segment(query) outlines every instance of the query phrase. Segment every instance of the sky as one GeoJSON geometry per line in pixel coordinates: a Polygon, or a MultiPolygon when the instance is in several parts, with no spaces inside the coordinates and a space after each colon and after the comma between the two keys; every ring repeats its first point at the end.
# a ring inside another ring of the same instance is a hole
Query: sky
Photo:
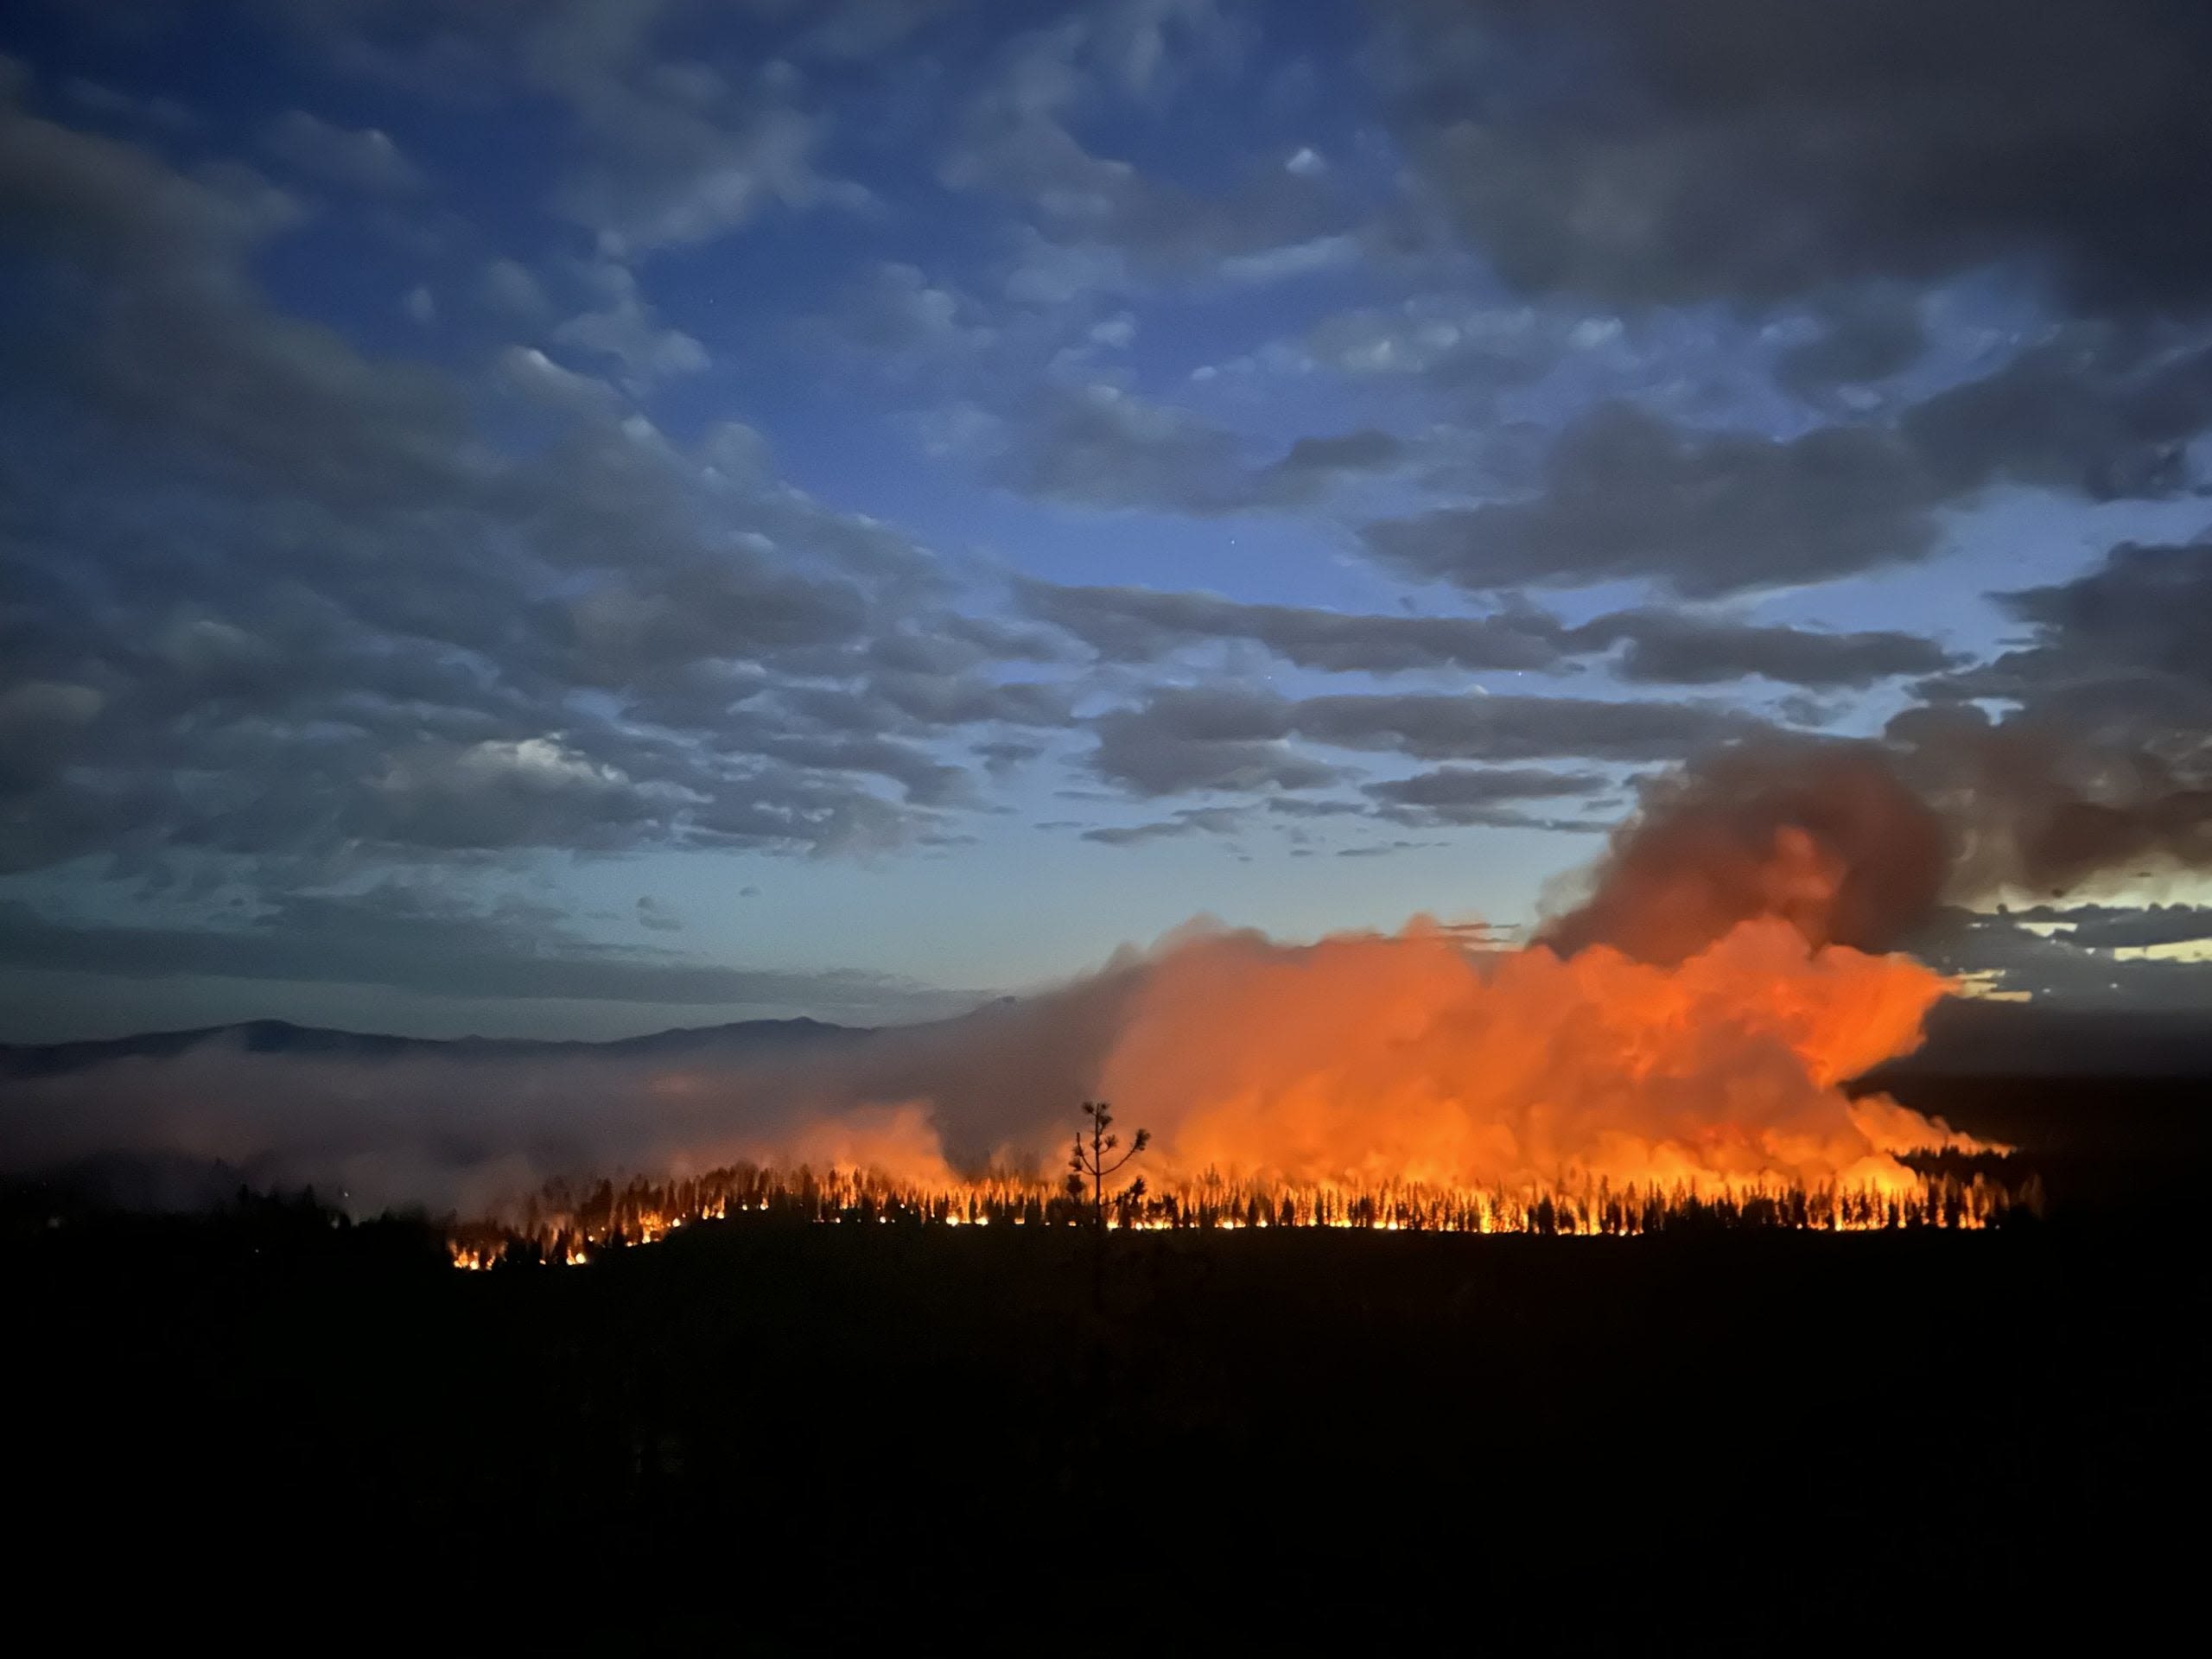
{"type": "MultiPolygon", "coordinates": [[[[597,1037],[754,1016],[918,1020],[1064,978],[1205,914],[1294,938],[1432,914],[1525,929],[1664,769],[1720,746],[1783,736],[1883,741],[1928,718],[2049,724],[2196,778],[2212,715],[2212,13],[2178,0],[2024,8],[1996,0],[1114,0],[1055,6],[995,0],[22,1],[0,13],[0,1040],[36,1041],[270,1016],[366,1030],[597,1037]]],[[[1937,960],[2044,996],[2202,1005],[2212,921],[2201,882],[2152,871],[2128,888],[1952,915],[1937,960]]]]}

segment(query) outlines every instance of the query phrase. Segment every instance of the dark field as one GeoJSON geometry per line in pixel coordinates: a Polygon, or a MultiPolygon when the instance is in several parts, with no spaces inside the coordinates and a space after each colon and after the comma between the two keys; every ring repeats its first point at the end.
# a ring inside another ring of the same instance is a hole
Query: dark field
{"type": "Polygon", "coordinates": [[[1664,1649],[1699,1641],[1807,1645],[1863,1623],[1914,1649],[1941,1618],[1988,1637],[2087,1611],[2110,1638],[2187,1591],[2201,1560],[2206,1354],[2202,1085],[1946,1083],[1913,1103],[2030,1145],[2054,1201],[2045,1221],[1983,1235],[1812,1236],[1750,1231],[1614,1241],[1281,1232],[1115,1236],[1099,1312],[1087,1237],[1073,1232],[719,1224],[578,1268],[454,1273],[428,1232],[400,1223],[338,1229],[313,1210],[267,1205],[196,1222],[80,1217],[49,1228],[18,1193],[3,1262],[15,1349],[18,1599],[53,1596],[85,1631],[220,1630],[254,1644],[632,1648],[649,1637],[766,1649],[992,1647],[1032,1633],[1051,1646],[1181,1645],[1203,1627],[1298,1651],[1344,1626],[1368,1646],[1417,1624],[1458,1631],[1454,1650],[1532,1631],[1567,1649],[1617,1632],[1664,1649]],[[60,1587],[90,1566],[112,1599],[60,1587]]]}

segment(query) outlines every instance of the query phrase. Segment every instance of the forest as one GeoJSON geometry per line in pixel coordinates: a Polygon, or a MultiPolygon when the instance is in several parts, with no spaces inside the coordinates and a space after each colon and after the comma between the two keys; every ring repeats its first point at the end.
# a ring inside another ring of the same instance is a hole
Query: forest
{"type": "Polygon", "coordinates": [[[2133,1083],[2069,1098],[1984,1083],[1946,1086],[1970,1128],[2042,1142],[2049,1211],[1986,1231],[1680,1228],[1636,1238],[1298,1229],[1094,1233],[1077,1228],[830,1227],[791,1213],[686,1226],[650,1249],[606,1250],[582,1269],[454,1273],[443,1230],[423,1217],[354,1222],[307,1196],[252,1197],[193,1217],[101,1213],[50,1189],[11,1191],[0,1267],[18,1340],[17,1501],[41,1519],[16,1560],[54,1569],[96,1548],[102,1571],[146,1590],[93,1616],[124,1622],[213,1595],[259,1610],[307,1598],[340,1628],[460,1630],[534,1645],[741,1637],[766,1651],[817,1646],[827,1628],[933,1649],[956,1631],[1014,1631],[1257,1630],[1341,1617],[1369,1641],[1475,1608],[1488,1631],[1532,1626],[1568,1643],[1668,1617],[1756,1636],[1764,1612],[1831,1599],[1843,1618],[1948,1610],[1988,1631],[2084,1598],[2142,1612],[2183,1571],[2202,1487],[2205,1285],[2192,1202],[2208,1166],[2194,1090],[2133,1083]],[[1343,1606],[1338,1586],[1396,1586],[1343,1606]],[[1092,1595],[1117,1610],[1085,1626],[1092,1595]]]}

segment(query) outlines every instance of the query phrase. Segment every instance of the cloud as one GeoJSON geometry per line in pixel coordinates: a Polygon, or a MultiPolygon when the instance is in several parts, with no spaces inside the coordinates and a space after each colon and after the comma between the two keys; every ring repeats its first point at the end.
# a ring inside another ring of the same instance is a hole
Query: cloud
{"type": "Polygon", "coordinates": [[[944,833],[940,816],[963,798],[960,769],[927,747],[957,728],[1062,717],[1050,692],[993,683],[992,640],[1028,652],[1019,631],[950,616],[932,556],[882,522],[830,510],[780,479],[759,435],[726,422],[677,445],[603,384],[518,346],[479,383],[424,365],[365,355],[327,330],[273,308],[250,278],[252,258],[294,220],[289,199],[248,175],[188,178],[146,153],[0,105],[0,232],[29,294],[96,293],[99,304],[13,313],[10,407],[35,441],[0,457],[16,524],[0,554],[14,603],[0,620],[11,677],[0,868],[34,870],[96,852],[143,874],[172,855],[334,860],[709,842],[817,850],[944,833]],[[914,630],[959,642],[970,660],[950,674],[869,666],[868,640],[914,630]],[[868,730],[851,731],[785,702],[803,686],[866,691],[868,730]],[[483,405],[502,427],[534,421],[529,444],[505,448],[476,416],[483,405]],[[95,712],[57,740],[68,708],[95,712]],[[96,469],[107,486],[90,496],[76,482],[96,469]],[[24,684],[80,688],[62,701],[24,684]],[[140,504],[164,503],[155,536],[140,504]]]}
{"type": "Polygon", "coordinates": [[[1860,386],[1888,378],[1914,364],[1929,344],[1917,295],[1901,288],[1873,284],[1827,297],[1815,309],[1820,332],[1787,349],[1775,365],[1777,380],[1803,396],[1820,400],[1839,388],[1860,386]]]}
{"type": "Polygon", "coordinates": [[[174,99],[161,96],[142,97],[104,83],[75,77],[65,80],[59,88],[63,98],[74,107],[98,118],[140,126],[160,132],[181,135],[197,131],[202,124],[199,117],[185,105],[174,99]]]}
{"type": "Polygon", "coordinates": [[[772,60],[738,84],[703,62],[659,56],[655,44],[658,6],[566,7],[529,16],[518,56],[527,83],[564,101],[589,143],[585,157],[560,186],[556,205],[568,216],[597,233],[601,251],[618,258],[712,240],[745,225],[771,204],[802,207],[836,194],[812,167],[819,124],[796,104],[799,84],[785,66],[772,60]]]}
{"type": "Polygon", "coordinates": [[[633,276],[620,265],[607,265],[594,272],[594,281],[606,291],[607,303],[601,308],[572,316],[551,330],[552,341],[621,365],[626,385],[640,391],[659,380],[703,371],[712,365],[708,351],[698,340],[677,329],[662,326],[651,306],[639,296],[633,276]]]}
{"type": "Polygon", "coordinates": [[[277,118],[264,130],[263,148],[290,169],[316,181],[371,196],[404,196],[418,194],[428,187],[423,174],[385,132],[378,129],[350,130],[330,124],[296,108],[277,118]]]}
{"type": "Polygon", "coordinates": [[[982,86],[967,100],[939,175],[954,189],[989,193],[1019,206],[1027,231],[1007,292],[1027,302],[1065,302],[1086,294],[1154,281],[1269,283],[1342,263],[1357,250],[1345,233],[1350,215],[1326,168],[1290,168],[1261,158],[1221,186],[1200,193],[1123,159],[1097,154],[1077,133],[1101,108],[1155,113],[1225,78],[1237,66],[1242,32],[1225,10],[1209,0],[1114,0],[1015,35],[1001,46],[982,86]]]}
{"type": "Polygon", "coordinates": [[[2124,941],[2192,926],[2185,915],[2169,918],[2156,907],[2133,913],[2079,907],[1987,913],[1947,906],[1912,940],[1914,952],[1940,969],[2003,993],[2026,994],[2044,1007],[2101,1007],[2142,1011],[2168,1009],[2201,1014],[2212,990],[2212,961],[2115,957],[2113,950],[2132,948],[2124,941]],[[2082,918],[2073,929],[2050,930],[2051,919],[2070,915],[2082,918]],[[2109,914],[2109,923],[2086,918],[2109,914]]]}
{"type": "Polygon", "coordinates": [[[373,788],[382,812],[381,839],[413,847],[470,849],[537,845],[585,848],[622,845],[677,804],[635,785],[619,767],[593,760],[550,736],[515,741],[488,740],[464,747],[428,746],[397,753],[373,788]]]}
{"type": "Polygon", "coordinates": [[[845,290],[830,321],[835,338],[851,349],[893,361],[916,361],[944,357],[962,358],[990,347],[998,331],[984,320],[974,300],[948,287],[934,284],[918,266],[899,262],[885,262],[845,290]]]}
{"type": "Polygon", "coordinates": [[[1406,575],[1486,593],[1525,585],[1573,587],[1629,578],[1659,580],[1687,597],[1701,598],[1764,586],[1824,580],[1929,556],[1938,544],[1929,512],[1937,495],[1916,454],[1890,431],[1870,426],[1825,427],[1785,440],[1745,432],[1692,434],[1632,404],[1605,403],[1573,420],[1548,454],[1537,492],[1529,498],[1437,509],[1367,526],[1365,544],[1382,563],[1406,575]]]}
{"type": "Polygon", "coordinates": [[[1904,411],[1900,429],[1941,491],[1959,495],[1998,480],[2075,493],[2099,500],[2174,496],[2189,485],[2184,451],[2190,440],[2212,424],[2212,348],[2198,342],[2168,346],[2102,325],[2065,327],[2018,354],[1995,372],[1937,394],[1904,411]]]}
{"type": "Polygon", "coordinates": [[[1294,751],[1284,740],[1289,731],[1281,701],[1206,689],[1160,688],[1151,690],[1139,706],[1105,713],[1095,721],[1098,740],[1091,764],[1100,777],[1141,796],[1157,796],[1204,789],[1248,791],[1318,788],[1339,780],[1341,772],[1294,751]]]}
{"type": "Polygon", "coordinates": [[[1392,673],[1426,669],[1541,671],[1559,663],[1566,630],[1554,618],[1522,606],[1476,619],[1362,614],[1317,608],[1237,602],[1210,594],[1127,588],[1072,587],[1021,578],[1016,584],[1017,599],[1029,613],[1074,634],[1109,660],[1130,663],[1153,662],[1180,646],[1225,639],[1250,640],[1303,667],[1337,672],[1392,673]]]}
{"type": "Polygon", "coordinates": [[[1587,771],[1560,771],[1532,767],[1473,767],[1445,766],[1418,773],[1409,778],[1368,785],[1364,792],[1379,805],[1377,816],[1416,827],[1526,826],[1548,822],[1532,819],[1521,807],[1526,802],[1589,796],[1611,789],[1611,780],[1604,773],[1587,771]]]}
{"type": "Polygon", "coordinates": [[[1007,480],[1027,493],[1084,506],[1209,513],[1235,511],[1242,503],[1234,482],[1243,474],[1236,438],[1173,407],[1147,402],[1109,384],[1052,387],[1039,394],[1033,412],[1016,425],[1016,448],[1006,466],[1007,480]]]}
{"type": "Polygon", "coordinates": [[[1245,821],[1243,808],[1203,807],[1182,810],[1166,818],[1129,826],[1102,826],[1083,830],[1081,839],[1110,846],[1125,847],[1199,834],[1232,835],[1245,821]]]}
{"type": "Polygon", "coordinates": [[[484,909],[448,904],[396,886],[352,895],[289,894],[245,925],[124,925],[54,920],[18,900],[0,899],[0,965],[98,975],[123,979],[211,976],[259,981],[380,986],[459,998],[601,1001],[715,1008],[734,1015],[762,1008],[805,1008],[834,1017],[895,1018],[947,1012],[973,1002],[976,993],[941,992],[892,976],[855,972],[804,973],[731,967],[699,958],[598,944],[569,931],[551,913],[524,906],[484,909]]]}
{"type": "Polygon", "coordinates": [[[1285,511],[1312,503],[1344,480],[1394,470],[1402,463],[1406,447],[1389,435],[1372,429],[1298,440],[1276,461],[1260,465],[1247,461],[1243,440],[1187,411],[1145,399],[1115,385],[1102,382],[1079,385],[1052,385],[1037,393],[1020,417],[1008,424],[1001,474],[1009,485],[1028,494],[1085,507],[1173,512],[1207,516],[1258,511],[1285,511]]]}
{"type": "Polygon", "coordinates": [[[2135,950],[2212,941],[2212,907],[2177,904],[2152,904],[2134,907],[2106,905],[2044,906],[2001,912],[2016,925],[2059,929],[2063,942],[2080,950],[2135,950]]]}
{"type": "Polygon", "coordinates": [[[2022,350],[1993,372],[1929,396],[1888,420],[1821,424],[1796,435],[1689,429],[1632,402],[1605,401],[1576,413],[1552,442],[1531,492],[1370,523],[1364,543],[1382,563],[1406,575],[1485,593],[1524,585],[1571,588],[1624,579],[1651,579],[1690,599],[1821,581],[1930,558],[1942,550],[1938,510],[2005,483],[2107,499],[2174,497],[2192,486],[2186,454],[2191,439],[2212,425],[2212,350],[2199,342],[2164,344],[2101,325],[2065,327],[2022,350]]]}
{"type": "Polygon", "coordinates": [[[1248,791],[1318,788],[1342,780],[1344,772],[1293,747],[1290,739],[1350,750],[1395,753],[1421,760],[1507,762],[1567,757],[1632,762],[1677,760],[1704,748],[1765,731],[1763,721],[1733,710],[1659,702],[1430,694],[1337,694],[1296,700],[1218,688],[1158,687],[1136,704],[1098,716],[1092,766],[1102,778],[1140,795],[1155,796],[1201,789],[1248,791]]]}
{"type": "Polygon", "coordinates": [[[1529,305],[1498,304],[1459,294],[1417,295],[1387,307],[1360,308],[1335,314],[1313,327],[1301,344],[1306,359],[1346,376],[1371,380],[1409,379],[1441,390],[1500,389],[1533,382],[1586,340],[1594,344],[1611,336],[1579,333],[1590,321],[1529,305]]]}
{"type": "Polygon", "coordinates": [[[1812,689],[1865,688],[1885,679],[1937,673],[1964,660],[1926,637],[1892,630],[1833,633],[1800,627],[1757,625],[1652,607],[1602,616],[1565,634],[1568,650],[1605,649],[1625,641],[1628,648],[1611,666],[1619,677],[1634,682],[1718,685],[1752,676],[1812,689]]]}
{"type": "Polygon", "coordinates": [[[1398,135],[1427,190],[1513,285],[1529,292],[1571,291],[1618,304],[1783,301],[1872,278],[1919,283],[2003,260],[2050,270],[2070,304],[2088,313],[2198,308],[2212,296],[2212,234],[2191,211],[2196,181],[2212,173],[2212,120],[2196,71],[2212,50],[2212,22],[2200,9],[2155,0],[2027,11],[2004,0],[1885,0],[1849,7],[1775,6],[1748,0],[1696,0],[1656,8],[1634,0],[1582,0],[1537,9],[1513,0],[1392,0],[1382,56],[1398,135]]]}
{"type": "Polygon", "coordinates": [[[528,321],[537,321],[551,314],[552,303],[537,276],[524,264],[511,258],[497,258],[486,264],[478,285],[484,302],[500,313],[528,321]]]}
{"type": "Polygon", "coordinates": [[[1392,751],[1426,760],[1466,760],[1495,762],[1563,757],[1635,762],[1676,760],[1700,749],[1760,733],[1765,728],[1757,718],[1732,709],[1661,701],[1620,701],[1501,695],[1469,696],[1437,694],[1341,694],[1313,697],[1289,705],[1290,728],[1313,741],[1356,749],[1392,751]]]}
{"type": "Polygon", "coordinates": [[[1997,602],[2030,628],[2026,641],[1993,660],[1927,683],[1923,692],[1941,702],[1992,698],[2021,704],[2031,714],[2186,762],[2202,753],[2202,734],[2212,721],[2212,542],[2178,544],[2120,543],[2086,571],[2066,581],[1994,595],[1997,602]]]}
{"type": "Polygon", "coordinates": [[[1539,671],[1564,670],[1579,658],[1629,645],[1611,667],[1620,677],[1643,683],[1719,684],[1755,676],[1813,688],[1866,687],[1885,678],[1936,674],[1963,660],[1924,637],[1891,631],[1834,633],[1791,626],[1755,624],[1656,607],[1610,613],[1571,628],[1547,612],[1520,602],[1480,618],[1375,614],[1235,601],[1210,594],[1125,588],[1071,587],[1023,578],[1015,582],[1017,598],[1029,613],[1071,632],[1109,660],[1132,664],[1157,661],[1179,649],[1224,640],[1249,640],[1303,668],[1383,675],[1424,670],[1539,671]]]}

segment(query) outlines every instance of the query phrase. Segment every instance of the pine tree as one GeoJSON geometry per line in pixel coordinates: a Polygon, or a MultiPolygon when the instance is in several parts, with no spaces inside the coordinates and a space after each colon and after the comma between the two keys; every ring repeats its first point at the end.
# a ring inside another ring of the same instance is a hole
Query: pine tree
{"type": "MultiPolygon", "coordinates": [[[[1118,1136],[1109,1132],[1113,1118],[1107,1103],[1084,1102],[1081,1109],[1089,1121],[1087,1126],[1076,1130],[1065,1185],[1069,1194],[1077,1203],[1090,1202],[1094,1225],[1103,1231],[1106,1217],[1105,1202],[1108,1180],[1149,1146],[1149,1130],[1138,1129],[1128,1148],[1113,1156],[1120,1144],[1118,1136]]],[[[1119,1195],[1124,1202],[1141,1198],[1147,1187],[1141,1176],[1119,1195]]]]}

